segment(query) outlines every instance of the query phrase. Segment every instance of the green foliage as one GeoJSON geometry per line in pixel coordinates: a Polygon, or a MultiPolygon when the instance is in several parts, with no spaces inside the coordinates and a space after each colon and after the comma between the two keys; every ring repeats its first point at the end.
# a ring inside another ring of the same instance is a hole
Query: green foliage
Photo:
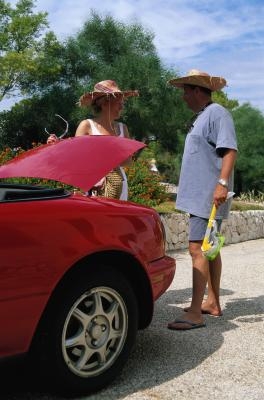
{"type": "Polygon", "coordinates": [[[167,182],[174,183],[172,184],[177,184],[179,180],[180,170],[181,165],[182,153],[176,154],[171,153],[168,151],[163,151],[158,154],[156,158],[157,162],[157,166],[160,173],[164,176],[164,180],[167,182]]]}
{"type": "Polygon", "coordinates": [[[157,212],[161,214],[171,213],[175,212],[177,213],[181,213],[181,211],[177,210],[175,207],[175,201],[169,200],[170,201],[166,201],[154,207],[157,212]]]}
{"type": "Polygon", "coordinates": [[[238,101],[233,99],[233,100],[228,99],[226,94],[222,91],[217,91],[219,92],[213,92],[212,97],[213,101],[221,105],[230,111],[231,111],[237,107],[239,106],[239,105],[238,101]]]}
{"type": "Polygon", "coordinates": [[[129,200],[138,203],[149,206],[155,206],[168,199],[168,195],[163,185],[160,184],[161,180],[161,175],[151,172],[149,168],[149,162],[139,157],[131,166],[127,168],[127,175],[129,191],[129,200]]]}
{"type": "MultiPolygon", "coordinates": [[[[141,153],[141,158],[148,162],[152,159],[156,159],[156,165],[160,174],[165,182],[168,182],[176,184],[178,183],[180,171],[181,162],[183,147],[184,143],[182,142],[179,150],[179,154],[172,153],[166,150],[164,150],[160,142],[156,141],[150,141],[147,147],[141,153]]],[[[184,136],[182,134],[181,139],[184,139],[184,136]]]]}
{"type": "Polygon", "coordinates": [[[1,179],[2,182],[8,183],[28,185],[36,185],[44,187],[53,188],[63,188],[71,190],[74,189],[70,186],[57,181],[45,179],[32,178],[28,177],[21,177],[19,178],[13,178],[1,179]]]}
{"type": "Polygon", "coordinates": [[[15,150],[12,149],[7,147],[8,148],[6,148],[0,152],[0,166],[6,163],[12,159],[16,156],[22,153],[24,149],[18,148],[15,150]]]}
{"type": "Polygon", "coordinates": [[[263,150],[264,146],[264,117],[259,110],[253,108],[248,104],[244,104],[243,106],[236,108],[233,112],[234,119],[238,143],[238,153],[235,170],[235,191],[238,195],[242,192],[247,192],[252,190],[264,192],[264,179],[263,175],[264,163],[264,154],[263,150]]]}
{"type": "MultiPolygon", "coordinates": [[[[145,29],[140,25],[135,23],[128,25],[116,21],[110,16],[102,17],[94,12],[91,17],[75,37],[71,37],[65,44],[64,57],[61,62],[62,66],[67,62],[67,73],[75,83],[76,101],[84,91],[92,90],[95,83],[102,80],[109,79],[116,80],[121,89],[138,89],[140,93],[139,98],[132,98],[127,101],[122,119],[128,126],[131,135],[139,140],[143,140],[148,143],[153,139],[159,141],[163,147],[169,151],[173,151],[179,147],[179,135],[184,132],[186,118],[190,113],[182,101],[180,92],[166,84],[173,74],[164,69],[157,54],[153,41],[153,33],[145,29]],[[177,108],[177,118],[175,118],[175,108],[177,108]]],[[[74,110],[71,117],[77,118],[77,124],[85,114],[85,110],[82,112],[74,110]]]]}
{"type": "MultiPolygon", "coordinates": [[[[41,97],[35,96],[29,99],[23,100],[15,105],[11,110],[0,113],[0,148],[11,147],[11,148],[20,146],[25,149],[29,149],[33,142],[37,143],[41,142],[46,143],[48,135],[45,131],[45,128],[49,133],[62,134],[65,128],[65,123],[54,114],[60,114],[64,119],[68,119],[71,114],[72,107],[74,106],[73,93],[70,88],[62,90],[55,87],[50,92],[41,97]]],[[[76,124],[70,121],[69,126],[69,136],[73,136],[76,129],[76,124]]]]}
{"type": "Polygon", "coordinates": [[[60,70],[60,66],[52,55],[55,50],[60,47],[53,33],[49,31],[44,37],[43,32],[48,27],[47,18],[47,13],[40,13],[34,14],[32,11],[34,2],[30,0],[19,0],[14,8],[6,1],[0,0],[0,78],[0,102],[5,96],[9,96],[14,92],[21,91],[22,94],[29,93],[32,85],[35,85],[37,80],[44,76],[48,76],[57,75],[60,70]]]}
{"type": "Polygon", "coordinates": [[[264,192],[253,190],[245,193],[241,193],[240,196],[236,197],[237,200],[253,203],[253,202],[260,203],[264,203],[264,192]]]}
{"type": "Polygon", "coordinates": [[[115,79],[122,89],[138,89],[140,93],[140,98],[132,98],[128,100],[121,120],[128,125],[131,136],[148,143],[152,140],[158,141],[164,150],[170,153],[180,153],[182,148],[182,139],[186,130],[185,125],[191,113],[183,103],[180,91],[167,85],[167,81],[173,76],[172,72],[165,70],[162,66],[153,43],[153,34],[138,24],[126,25],[116,21],[110,16],[102,17],[94,13],[77,35],[69,38],[64,44],[50,46],[45,58],[45,66],[53,68],[55,57],[60,68],[60,76],[54,71],[49,74],[43,73],[39,76],[32,74],[31,79],[24,74],[28,78],[22,81],[28,84],[28,90],[35,90],[37,94],[29,100],[16,106],[16,110],[1,114],[0,131],[0,143],[4,146],[20,145],[27,148],[32,141],[45,141],[44,128],[52,126],[52,122],[56,113],[62,115],[70,124],[70,132],[74,134],[78,123],[88,115],[90,110],[77,108],[76,103],[81,94],[92,89],[94,84],[100,80],[109,79],[115,79]]]}
{"type": "MultiPolygon", "coordinates": [[[[232,200],[231,211],[239,211],[260,210],[264,210],[264,206],[262,204],[255,202],[257,203],[245,202],[247,201],[237,199],[237,200],[232,200]]],[[[161,214],[168,213],[183,213],[175,208],[175,201],[167,201],[159,204],[153,208],[157,209],[155,210],[161,214]]]]}
{"type": "Polygon", "coordinates": [[[233,201],[231,211],[242,211],[259,210],[264,210],[264,206],[260,205],[262,204],[254,203],[249,203],[242,201],[233,201]]]}

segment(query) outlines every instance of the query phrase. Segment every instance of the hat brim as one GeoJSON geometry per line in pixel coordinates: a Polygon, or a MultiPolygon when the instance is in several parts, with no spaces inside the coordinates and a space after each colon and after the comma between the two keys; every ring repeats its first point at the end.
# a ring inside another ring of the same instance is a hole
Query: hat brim
{"type": "Polygon", "coordinates": [[[226,85],[226,81],[225,79],[221,77],[210,76],[194,75],[190,75],[192,76],[188,76],[169,80],[169,84],[170,84],[179,88],[183,88],[184,85],[190,85],[204,87],[212,91],[217,91],[223,89],[226,85]]]}
{"type": "Polygon", "coordinates": [[[81,106],[87,106],[87,107],[91,106],[94,102],[100,98],[109,97],[113,97],[117,98],[121,97],[125,98],[139,96],[139,92],[136,90],[132,91],[118,91],[109,93],[103,92],[88,92],[83,94],[80,98],[78,104],[81,106]]]}

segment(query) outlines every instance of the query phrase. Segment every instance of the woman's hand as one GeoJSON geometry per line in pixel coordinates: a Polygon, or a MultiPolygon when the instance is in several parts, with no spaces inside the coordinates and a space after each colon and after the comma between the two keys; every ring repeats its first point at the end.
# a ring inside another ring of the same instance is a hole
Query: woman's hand
{"type": "Polygon", "coordinates": [[[58,138],[55,134],[51,134],[48,138],[47,140],[47,144],[50,144],[55,143],[60,140],[58,138]]]}

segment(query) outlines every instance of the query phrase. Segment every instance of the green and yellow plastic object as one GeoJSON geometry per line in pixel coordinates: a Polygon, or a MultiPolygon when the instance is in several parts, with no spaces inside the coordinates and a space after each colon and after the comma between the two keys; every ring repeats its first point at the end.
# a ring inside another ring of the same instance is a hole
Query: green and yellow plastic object
{"type": "MultiPolygon", "coordinates": [[[[209,261],[211,261],[215,259],[219,253],[225,241],[225,237],[218,232],[217,227],[217,223],[215,219],[217,211],[217,207],[213,204],[208,222],[208,223],[204,239],[201,248],[204,255],[209,261]]],[[[226,200],[228,200],[234,196],[236,194],[233,192],[228,192],[226,200]]]]}
{"type": "Polygon", "coordinates": [[[216,206],[213,204],[206,231],[201,248],[204,255],[209,261],[211,261],[215,259],[219,253],[225,241],[225,237],[218,232],[217,229],[217,223],[215,219],[217,210],[216,206]]]}

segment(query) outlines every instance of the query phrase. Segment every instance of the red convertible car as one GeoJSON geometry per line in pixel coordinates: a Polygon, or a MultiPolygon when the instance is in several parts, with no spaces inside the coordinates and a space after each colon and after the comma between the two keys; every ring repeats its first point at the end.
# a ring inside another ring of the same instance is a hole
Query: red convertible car
{"type": "MultiPolygon", "coordinates": [[[[165,255],[165,235],[161,220],[155,210],[134,203],[88,196],[82,192],[32,185],[9,184],[2,180],[0,184],[0,216],[1,220],[0,265],[0,358],[26,354],[37,360],[37,364],[61,390],[69,392],[86,393],[102,388],[113,380],[120,372],[127,359],[136,339],[137,330],[145,328],[152,322],[153,302],[164,293],[171,283],[175,272],[175,260],[165,255]]],[[[42,177],[53,179],[58,175],[49,153],[60,154],[61,144],[44,146],[35,152],[29,151],[0,168],[0,178],[21,175],[35,176],[41,173],[35,170],[39,164],[47,171],[42,177]]],[[[76,180],[76,174],[69,178],[72,165],[63,156],[67,184],[76,180]]],[[[100,171],[93,180],[97,181],[105,172],[105,166],[96,168],[100,171]]],[[[107,161],[109,170],[122,160],[107,161]]],[[[88,177],[88,189],[95,183],[88,177]]],[[[114,144],[119,146],[122,141],[119,137],[114,144]]],[[[86,173],[90,165],[86,159],[86,173]]]]}

